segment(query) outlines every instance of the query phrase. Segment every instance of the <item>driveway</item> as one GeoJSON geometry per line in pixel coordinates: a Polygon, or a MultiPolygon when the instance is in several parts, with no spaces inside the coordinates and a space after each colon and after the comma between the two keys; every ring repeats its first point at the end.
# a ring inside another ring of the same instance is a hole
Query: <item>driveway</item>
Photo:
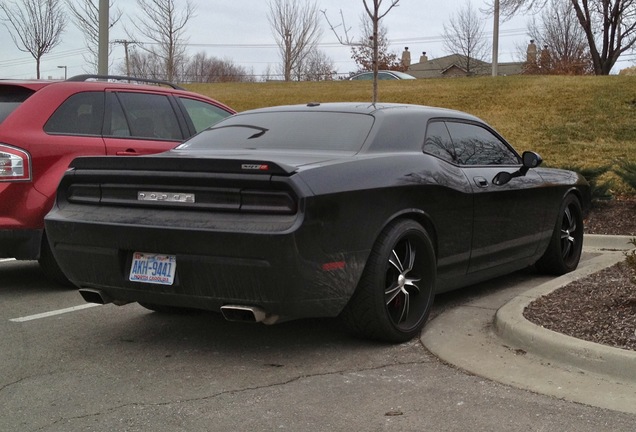
{"type": "MultiPolygon", "coordinates": [[[[35,262],[2,261],[0,269],[0,431],[226,431],[230,430],[351,431],[466,431],[633,431],[636,416],[571,402],[500,384],[451,366],[431,354],[418,339],[401,345],[386,345],[355,339],[343,333],[335,320],[302,320],[271,326],[230,323],[211,313],[166,316],[150,312],[137,305],[86,307],[77,292],[54,287],[44,280],[35,262]]],[[[520,272],[486,285],[480,285],[438,297],[432,320],[486,295],[502,295],[511,285],[538,277],[530,272],[520,272]]]]}

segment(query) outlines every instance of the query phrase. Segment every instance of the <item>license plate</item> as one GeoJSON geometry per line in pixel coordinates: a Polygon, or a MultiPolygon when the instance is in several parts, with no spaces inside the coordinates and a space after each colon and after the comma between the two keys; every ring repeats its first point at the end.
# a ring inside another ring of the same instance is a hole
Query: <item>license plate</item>
{"type": "Polygon", "coordinates": [[[176,256],[172,255],[135,252],[133,254],[130,274],[128,279],[131,281],[156,284],[169,285],[173,285],[176,268],[176,256]]]}

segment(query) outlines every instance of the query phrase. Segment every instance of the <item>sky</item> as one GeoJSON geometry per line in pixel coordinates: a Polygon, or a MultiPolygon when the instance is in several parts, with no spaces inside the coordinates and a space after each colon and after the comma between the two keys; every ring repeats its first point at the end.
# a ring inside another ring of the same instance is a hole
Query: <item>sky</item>
{"type": "MultiPolygon", "coordinates": [[[[274,71],[280,63],[280,55],[267,17],[269,1],[265,0],[191,0],[196,8],[196,15],[189,21],[187,32],[189,55],[204,51],[208,56],[230,61],[258,75],[264,74],[268,69],[274,71]]],[[[404,48],[408,46],[414,63],[418,61],[421,53],[425,51],[430,59],[450,54],[443,47],[444,24],[461,9],[466,7],[468,0],[400,0],[398,6],[390,11],[382,21],[390,41],[390,51],[400,55],[404,48]]],[[[90,71],[83,57],[87,52],[82,34],[69,19],[60,44],[42,58],[41,78],[62,79],[66,71],[68,77],[90,71]]],[[[5,26],[0,25],[0,79],[35,78],[35,61],[29,54],[19,51],[5,26]]],[[[500,24],[499,62],[519,61],[519,50],[528,44],[527,22],[531,17],[518,16],[500,24]]],[[[342,15],[347,26],[357,38],[360,34],[360,19],[364,11],[363,0],[317,0],[318,8],[324,11],[332,24],[340,24],[342,15]]],[[[356,70],[356,65],[351,59],[350,48],[339,44],[336,37],[330,29],[323,14],[319,17],[323,32],[319,47],[333,62],[338,73],[345,74],[356,70]]],[[[132,28],[132,19],[141,19],[142,15],[134,0],[114,0],[114,8],[121,9],[125,17],[110,30],[110,40],[127,39],[125,27],[132,28]]],[[[110,74],[120,73],[119,66],[123,64],[125,56],[123,45],[115,45],[111,55],[110,74]]],[[[491,39],[493,28],[493,16],[481,13],[486,37],[491,39]]],[[[472,0],[473,7],[485,10],[487,0],[472,0]]],[[[176,0],[177,6],[185,4],[185,0],[176,0]]]]}

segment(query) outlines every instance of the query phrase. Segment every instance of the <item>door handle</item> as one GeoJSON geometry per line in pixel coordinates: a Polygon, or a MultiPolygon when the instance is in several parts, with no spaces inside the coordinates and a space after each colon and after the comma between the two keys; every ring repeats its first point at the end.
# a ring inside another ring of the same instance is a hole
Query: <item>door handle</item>
{"type": "Polygon", "coordinates": [[[139,154],[133,149],[128,149],[124,151],[118,151],[117,150],[116,155],[121,156],[135,156],[139,154]]]}
{"type": "Polygon", "coordinates": [[[474,177],[474,181],[477,186],[483,188],[488,187],[488,182],[486,178],[477,176],[479,177],[474,177]]]}

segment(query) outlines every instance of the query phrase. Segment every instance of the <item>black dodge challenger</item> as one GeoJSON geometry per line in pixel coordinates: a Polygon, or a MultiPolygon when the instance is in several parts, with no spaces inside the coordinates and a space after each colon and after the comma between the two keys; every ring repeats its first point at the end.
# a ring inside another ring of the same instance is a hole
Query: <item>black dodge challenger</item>
{"type": "Polygon", "coordinates": [[[46,231],[60,267],[88,302],[123,304],[135,301],[154,311],[168,311],[191,308],[219,311],[228,319],[267,323],[305,317],[339,317],[357,335],[393,342],[405,341],[417,335],[426,321],[436,293],[468,285],[533,265],[545,272],[559,275],[576,269],[580,258],[583,238],[583,218],[590,204],[590,187],[578,173],[540,167],[541,157],[529,151],[520,156],[496,131],[476,117],[456,111],[414,105],[350,103],[335,103],[265,108],[244,112],[224,120],[167,153],[141,157],[83,157],[75,160],[59,185],[56,204],[46,219],[46,231]]]}

